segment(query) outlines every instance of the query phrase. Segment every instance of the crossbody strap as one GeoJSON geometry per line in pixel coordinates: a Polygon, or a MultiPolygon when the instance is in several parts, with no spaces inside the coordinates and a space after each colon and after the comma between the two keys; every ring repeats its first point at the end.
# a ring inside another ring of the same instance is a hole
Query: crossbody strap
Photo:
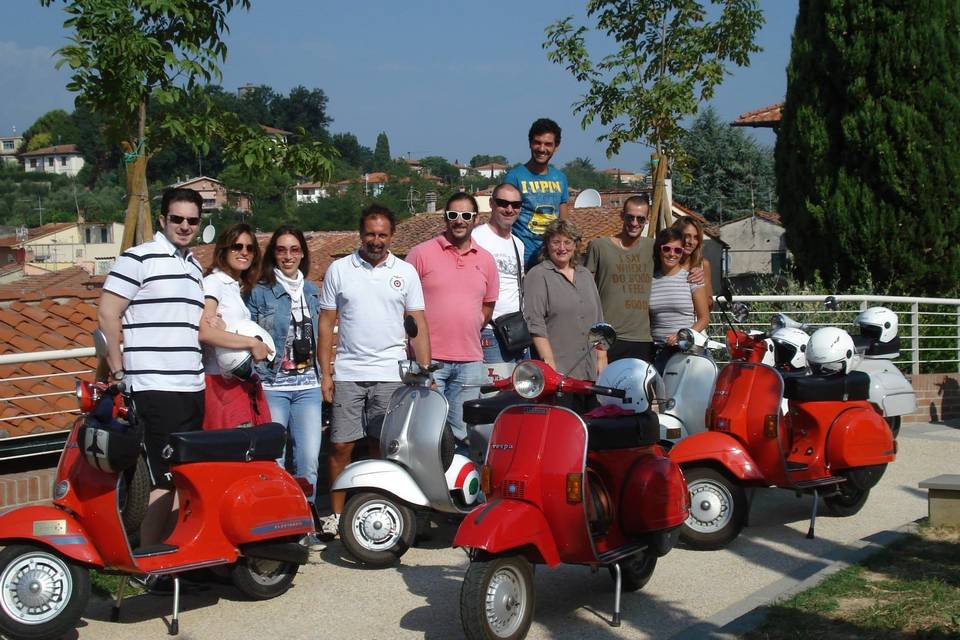
{"type": "Polygon", "coordinates": [[[519,254],[514,237],[511,232],[510,239],[511,245],[514,250],[518,268],[518,273],[517,277],[518,281],[519,301],[520,311],[523,312],[523,292],[522,288],[523,272],[523,264],[519,254]]]}

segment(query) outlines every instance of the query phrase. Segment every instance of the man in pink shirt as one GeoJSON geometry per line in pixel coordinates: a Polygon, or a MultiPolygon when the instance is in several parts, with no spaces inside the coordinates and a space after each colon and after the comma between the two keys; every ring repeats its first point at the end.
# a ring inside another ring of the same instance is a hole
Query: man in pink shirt
{"type": "Polygon", "coordinates": [[[470,237],[477,218],[478,206],[473,196],[462,192],[453,195],[446,203],[444,216],[446,228],[444,233],[412,248],[406,259],[418,272],[422,284],[432,357],[444,366],[433,374],[437,386],[449,402],[448,422],[458,440],[465,441],[468,435],[462,419],[463,402],[478,397],[483,374],[480,330],[490,321],[499,291],[499,279],[494,258],[489,252],[472,242],[470,237]]]}

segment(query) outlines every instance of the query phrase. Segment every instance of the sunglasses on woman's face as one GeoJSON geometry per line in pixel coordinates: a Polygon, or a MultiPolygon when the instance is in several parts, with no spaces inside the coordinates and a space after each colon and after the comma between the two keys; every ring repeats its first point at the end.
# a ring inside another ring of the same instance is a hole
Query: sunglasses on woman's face
{"type": "Polygon", "coordinates": [[[249,253],[253,253],[256,245],[250,244],[242,243],[234,243],[228,248],[233,252],[238,253],[245,250],[249,253]]]}
{"type": "Polygon", "coordinates": [[[682,255],[683,251],[683,247],[678,247],[667,245],[661,245],[661,252],[666,255],[672,254],[678,256],[682,255]]]}
{"type": "Polygon", "coordinates": [[[457,211],[449,210],[445,212],[447,220],[451,221],[455,221],[459,217],[465,222],[470,222],[477,214],[471,211],[457,211]]]}

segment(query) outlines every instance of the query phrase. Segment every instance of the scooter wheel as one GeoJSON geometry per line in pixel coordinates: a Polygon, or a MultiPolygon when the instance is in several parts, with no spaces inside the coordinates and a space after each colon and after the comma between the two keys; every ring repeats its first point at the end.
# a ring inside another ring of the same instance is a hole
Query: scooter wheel
{"type": "MultiPolygon", "coordinates": [[[[634,592],[643,588],[651,579],[656,567],[658,557],[652,553],[644,551],[628,557],[620,562],[621,572],[621,587],[623,592],[634,592]]],[[[614,567],[608,567],[611,576],[615,581],[615,574],[614,567]]]]}
{"type": "Polygon", "coordinates": [[[532,567],[527,559],[518,555],[492,557],[487,560],[470,562],[461,588],[460,609],[462,627],[468,640],[515,640],[525,637],[533,620],[535,596],[532,567]]]}
{"type": "Polygon", "coordinates": [[[840,483],[837,494],[828,496],[824,496],[823,501],[826,508],[832,515],[839,517],[846,517],[853,516],[861,510],[869,496],[870,490],[859,489],[850,482],[840,483]]]}
{"type": "Polygon", "coordinates": [[[385,567],[393,564],[412,546],[416,533],[416,515],[413,510],[397,500],[379,493],[366,492],[353,495],[347,502],[340,520],[339,531],[340,538],[348,552],[363,564],[376,567],[385,567]]]}
{"type": "Polygon", "coordinates": [[[289,589],[299,569],[299,565],[293,563],[246,557],[241,557],[231,570],[231,578],[235,586],[245,595],[254,600],[267,600],[283,594],[289,589]]]}
{"type": "Polygon", "coordinates": [[[747,511],[746,493],[741,485],[735,482],[723,473],[708,467],[692,467],[683,469],[691,501],[690,514],[680,529],[680,539],[691,548],[699,550],[713,550],[723,548],[738,536],[744,525],[747,511]]]}
{"type": "Polygon", "coordinates": [[[30,545],[15,545],[4,548],[0,554],[0,632],[8,637],[29,640],[41,640],[61,637],[76,626],[88,602],[90,593],[90,579],[88,569],[69,561],[42,548],[30,545]]]}

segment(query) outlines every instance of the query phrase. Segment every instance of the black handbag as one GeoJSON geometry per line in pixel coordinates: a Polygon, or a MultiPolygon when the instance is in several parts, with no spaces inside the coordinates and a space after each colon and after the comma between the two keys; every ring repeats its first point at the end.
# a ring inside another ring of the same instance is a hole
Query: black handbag
{"type": "Polygon", "coordinates": [[[508,313],[500,316],[492,321],[493,330],[503,350],[513,353],[521,351],[532,345],[533,341],[523,314],[523,293],[522,289],[523,265],[512,234],[510,239],[516,256],[518,268],[518,282],[520,305],[520,311],[508,313]]]}

